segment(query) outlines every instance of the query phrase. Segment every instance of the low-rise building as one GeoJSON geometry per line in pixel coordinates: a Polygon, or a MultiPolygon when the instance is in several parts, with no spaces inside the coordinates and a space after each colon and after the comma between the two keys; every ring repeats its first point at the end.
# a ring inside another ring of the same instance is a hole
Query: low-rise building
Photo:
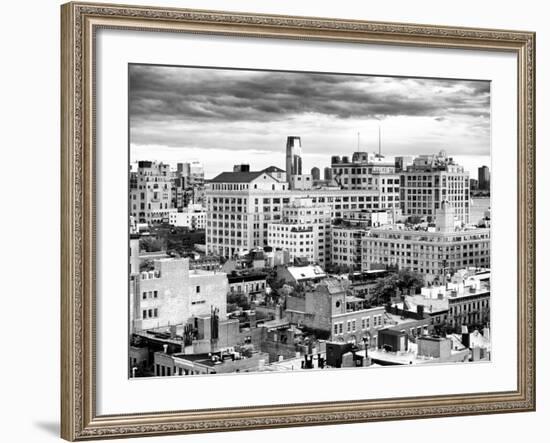
{"type": "Polygon", "coordinates": [[[462,270],[444,285],[435,285],[422,288],[421,294],[405,296],[403,302],[395,305],[401,315],[414,315],[421,311],[424,317],[430,317],[432,326],[439,327],[445,326],[452,330],[459,331],[463,326],[484,328],[490,321],[490,275],[489,271],[462,270]]]}
{"type": "Polygon", "coordinates": [[[243,353],[229,350],[224,352],[192,354],[174,354],[170,355],[162,353],[155,353],[155,375],[160,376],[203,375],[242,372],[254,372],[261,371],[269,361],[269,357],[266,353],[258,352],[243,353]]]}
{"type": "Polygon", "coordinates": [[[133,299],[131,317],[132,331],[139,331],[173,325],[185,324],[189,318],[210,315],[214,308],[221,320],[226,318],[228,284],[226,274],[219,272],[213,272],[196,269],[189,270],[189,259],[183,259],[165,258],[154,261],[154,269],[134,274],[130,277],[131,295],[133,299]]]}
{"type": "Polygon", "coordinates": [[[302,293],[297,292],[287,297],[285,315],[291,322],[310,329],[332,341],[355,343],[362,343],[364,339],[372,346],[376,346],[377,336],[377,330],[384,326],[384,309],[381,305],[373,307],[362,299],[347,294],[345,282],[334,279],[325,279],[320,283],[307,289],[302,293]]]}
{"type": "Polygon", "coordinates": [[[267,286],[266,278],[268,274],[255,272],[234,272],[227,275],[229,290],[229,294],[241,294],[247,297],[248,301],[263,300],[267,286]]]}

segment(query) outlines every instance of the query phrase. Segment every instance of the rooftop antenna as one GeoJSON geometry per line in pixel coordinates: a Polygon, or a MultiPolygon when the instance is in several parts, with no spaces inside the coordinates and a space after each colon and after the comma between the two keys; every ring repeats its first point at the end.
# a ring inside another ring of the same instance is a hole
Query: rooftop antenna
{"type": "Polygon", "coordinates": [[[357,151],[360,151],[360,132],[357,132],[357,151]]]}

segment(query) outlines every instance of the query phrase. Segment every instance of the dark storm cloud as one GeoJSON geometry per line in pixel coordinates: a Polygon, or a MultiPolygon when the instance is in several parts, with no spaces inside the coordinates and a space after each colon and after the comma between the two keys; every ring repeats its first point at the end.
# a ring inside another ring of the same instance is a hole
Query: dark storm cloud
{"type": "Polygon", "coordinates": [[[142,123],[167,122],[226,124],[234,122],[275,122],[302,115],[317,114],[342,119],[358,118],[365,119],[382,119],[394,116],[428,116],[442,120],[454,116],[467,116],[489,120],[489,82],[372,77],[362,76],[225,70],[171,67],[161,67],[132,65],[130,71],[130,113],[132,128],[140,127],[142,123]]]}

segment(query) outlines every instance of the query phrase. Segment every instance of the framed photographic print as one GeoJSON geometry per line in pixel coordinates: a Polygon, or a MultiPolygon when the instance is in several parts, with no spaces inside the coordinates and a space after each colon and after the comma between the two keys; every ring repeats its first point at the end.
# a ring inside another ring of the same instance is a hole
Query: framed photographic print
{"type": "Polygon", "coordinates": [[[62,5],[62,437],[69,440],[359,422],[535,410],[535,34],[528,32],[98,4],[76,3],[62,5]]]}

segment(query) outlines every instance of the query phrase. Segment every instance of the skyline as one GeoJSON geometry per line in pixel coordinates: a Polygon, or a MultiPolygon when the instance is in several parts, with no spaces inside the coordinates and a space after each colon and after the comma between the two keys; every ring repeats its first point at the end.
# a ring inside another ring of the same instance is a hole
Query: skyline
{"type": "Polygon", "coordinates": [[[198,160],[204,163],[208,179],[238,163],[249,163],[252,169],[260,169],[272,165],[284,168],[284,148],[287,135],[296,135],[302,137],[304,170],[329,166],[331,155],[349,155],[356,150],[378,152],[378,127],[382,133],[382,153],[388,156],[430,154],[444,149],[474,176],[481,165],[490,165],[490,83],[483,81],[423,79],[335,74],[326,74],[130,65],[129,110],[131,161],[149,159],[173,163],[198,160]],[[358,150],[358,131],[361,142],[358,150]]]}

